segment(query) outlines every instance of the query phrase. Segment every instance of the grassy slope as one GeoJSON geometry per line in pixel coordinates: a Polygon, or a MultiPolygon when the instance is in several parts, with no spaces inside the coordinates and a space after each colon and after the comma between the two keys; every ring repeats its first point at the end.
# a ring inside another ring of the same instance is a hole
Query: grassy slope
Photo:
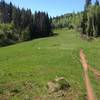
{"type": "MultiPolygon", "coordinates": [[[[39,39],[28,42],[23,43],[14,45],[8,47],[0,48],[0,80],[1,94],[6,94],[10,91],[19,92],[14,96],[9,99],[16,100],[21,100],[29,95],[32,98],[39,96],[41,97],[46,95],[46,83],[50,80],[54,79],[57,76],[64,76],[68,81],[71,85],[72,90],[73,90],[72,94],[75,100],[81,99],[84,100],[84,97],[86,93],[85,88],[83,83],[82,72],[82,68],[79,59],[79,52],[80,48],[83,48],[89,59],[89,63],[93,66],[100,70],[100,58],[99,60],[100,54],[100,44],[99,46],[100,39],[96,39],[91,42],[87,42],[87,41],[81,39],[79,34],[72,30],[68,30],[65,29],[61,30],[56,30],[55,32],[60,34],[58,36],[52,37],[39,39]],[[32,86],[29,90],[29,85],[30,82],[32,86]],[[28,84],[28,89],[26,85],[28,84]]],[[[99,80],[94,81],[94,76],[90,71],[91,81],[93,81],[93,86],[98,98],[100,98],[100,92],[99,94],[100,89],[99,80]]]]}

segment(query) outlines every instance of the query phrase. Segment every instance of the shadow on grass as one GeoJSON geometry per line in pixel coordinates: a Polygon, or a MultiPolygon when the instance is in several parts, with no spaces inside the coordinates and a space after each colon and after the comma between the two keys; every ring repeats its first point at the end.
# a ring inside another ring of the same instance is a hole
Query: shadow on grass
{"type": "Polygon", "coordinates": [[[50,33],[49,32],[49,36],[48,34],[46,35],[38,35],[33,38],[29,40],[21,41],[17,42],[19,41],[15,42],[13,42],[13,43],[8,41],[7,43],[7,41],[3,43],[0,42],[0,48],[5,47],[6,47],[20,43],[26,42],[34,40],[43,38],[54,37],[58,35],[58,33],[52,33],[54,32],[50,33]]]}

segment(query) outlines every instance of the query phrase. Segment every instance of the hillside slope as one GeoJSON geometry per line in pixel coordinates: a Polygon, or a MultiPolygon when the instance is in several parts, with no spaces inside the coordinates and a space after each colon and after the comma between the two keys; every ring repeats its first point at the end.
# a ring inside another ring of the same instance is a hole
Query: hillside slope
{"type": "MultiPolygon", "coordinates": [[[[83,71],[79,58],[79,54],[80,48],[83,48],[88,58],[91,65],[91,66],[96,67],[96,69],[100,70],[100,58],[99,60],[100,54],[100,44],[99,46],[100,39],[94,39],[94,40],[90,42],[81,39],[79,33],[73,30],[61,29],[63,30],[55,30],[54,32],[59,34],[53,37],[39,39],[14,45],[8,47],[0,48],[0,98],[2,99],[6,98],[9,100],[22,100],[26,98],[31,98],[29,99],[34,100],[34,98],[41,98],[44,100],[55,100],[66,100],[66,97],[68,100],[72,99],[79,100],[84,100],[86,97],[86,92],[84,84],[82,75],[83,71]],[[62,97],[58,98],[52,95],[53,96],[48,96],[46,85],[48,81],[53,80],[56,76],[59,77],[63,76],[67,79],[71,86],[71,90],[70,90],[68,95],[64,98],[62,97]]],[[[97,98],[100,98],[100,86],[99,84],[100,80],[96,80],[94,75],[90,72],[91,81],[93,82],[93,85],[97,98]]]]}

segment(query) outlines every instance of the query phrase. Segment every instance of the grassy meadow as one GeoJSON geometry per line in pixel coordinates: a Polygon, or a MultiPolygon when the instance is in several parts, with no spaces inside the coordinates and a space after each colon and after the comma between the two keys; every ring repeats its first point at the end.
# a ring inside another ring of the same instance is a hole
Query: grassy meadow
{"type": "MultiPolygon", "coordinates": [[[[35,40],[14,45],[0,48],[0,96],[1,100],[7,99],[8,100],[36,100],[36,98],[41,98],[41,100],[72,100],[85,100],[86,98],[86,92],[84,83],[83,78],[83,70],[80,61],[79,54],[80,48],[83,48],[85,53],[86,54],[89,61],[89,64],[99,70],[100,70],[100,42],[100,38],[94,39],[91,41],[84,40],[81,38],[79,33],[74,30],[60,29],[53,31],[57,34],[53,37],[49,37],[35,40]],[[64,77],[68,81],[71,86],[71,87],[66,97],[57,97],[53,95],[49,95],[46,86],[48,81],[55,79],[57,77],[64,77]]],[[[89,73],[94,90],[97,97],[97,100],[99,100],[100,96],[100,80],[96,78],[92,72],[89,73]]]]}

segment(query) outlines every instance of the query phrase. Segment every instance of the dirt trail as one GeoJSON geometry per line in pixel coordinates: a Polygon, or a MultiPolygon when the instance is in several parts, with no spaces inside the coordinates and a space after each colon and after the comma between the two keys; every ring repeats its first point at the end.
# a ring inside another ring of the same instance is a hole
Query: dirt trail
{"type": "Polygon", "coordinates": [[[85,54],[84,55],[82,48],[80,51],[80,60],[82,64],[84,71],[84,81],[86,86],[87,94],[87,99],[90,100],[96,100],[93,90],[92,86],[91,85],[90,78],[89,80],[88,71],[89,67],[87,62],[85,54]]]}
{"type": "Polygon", "coordinates": [[[97,70],[93,68],[89,65],[89,69],[99,78],[100,78],[100,71],[97,70]]]}

